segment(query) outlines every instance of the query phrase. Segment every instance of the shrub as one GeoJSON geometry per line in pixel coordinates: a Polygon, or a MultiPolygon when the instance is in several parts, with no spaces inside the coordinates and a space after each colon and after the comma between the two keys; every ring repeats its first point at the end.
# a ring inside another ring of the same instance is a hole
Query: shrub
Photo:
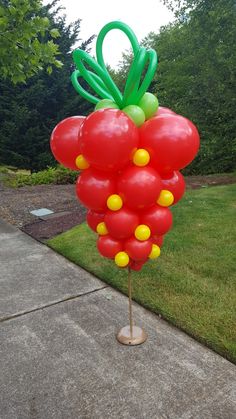
{"type": "Polygon", "coordinates": [[[48,169],[31,174],[27,174],[17,173],[8,177],[6,181],[7,185],[18,188],[18,187],[47,184],[71,184],[75,183],[78,173],[77,171],[72,171],[61,166],[55,168],[49,167],[48,169]]]}
{"type": "Polygon", "coordinates": [[[7,167],[3,166],[0,166],[0,173],[3,174],[7,174],[8,172],[8,171],[7,167]]]}

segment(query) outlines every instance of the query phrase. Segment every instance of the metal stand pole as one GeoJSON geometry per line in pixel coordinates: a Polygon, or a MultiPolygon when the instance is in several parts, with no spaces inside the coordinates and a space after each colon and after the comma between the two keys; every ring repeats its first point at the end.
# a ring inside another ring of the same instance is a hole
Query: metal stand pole
{"type": "Polygon", "coordinates": [[[128,286],[129,304],[129,315],[130,331],[130,335],[131,341],[133,338],[133,326],[132,309],[132,294],[131,277],[131,271],[129,267],[128,269],[128,286]]]}
{"type": "Polygon", "coordinates": [[[133,325],[132,301],[132,296],[131,275],[131,271],[129,267],[128,269],[128,285],[129,307],[129,326],[126,326],[121,329],[118,333],[116,337],[119,342],[125,345],[138,345],[146,341],[147,337],[147,335],[145,331],[141,328],[133,325]]]}

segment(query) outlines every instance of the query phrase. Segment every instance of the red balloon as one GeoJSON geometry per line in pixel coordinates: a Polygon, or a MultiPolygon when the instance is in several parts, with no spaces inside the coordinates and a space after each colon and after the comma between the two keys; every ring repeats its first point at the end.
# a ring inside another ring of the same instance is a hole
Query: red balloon
{"type": "Polygon", "coordinates": [[[123,250],[123,243],[120,241],[115,239],[108,235],[104,235],[106,236],[100,236],[98,239],[97,243],[97,247],[102,256],[113,259],[117,253],[123,250]]]}
{"type": "Polygon", "coordinates": [[[151,230],[152,235],[156,235],[161,236],[165,234],[169,231],[172,226],[172,214],[169,208],[156,205],[144,212],[142,216],[141,217],[141,223],[147,225],[151,230]]]}
{"type": "Polygon", "coordinates": [[[124,166],[131,160],[134,149],[138,146],[139,136],[137,127],[127,115],[118,109],[109,109],[105,108],[94,112],[87,117],[79,134],[79,138],[82,154],[91,165],[96,168],[101,170],[112,171],[122,168],[124,166]]]}
{"type": "Polygon", "coordinates": [[[179,115],[173,114],[167,114],[157,117],[155,117],[145,122],[140,129],[140,147],[147,149],[149,151],[151,158],[151,162],[157,170],[163,173],[168,173],[174,170],[178,170],[188,165],[194,158],[199,148],[199,135],[197,130],[193,123],[187,119],[179,115]]]}
{"type": "Polygon", "coordinates": [[[79,199],[85,206],[95,211],[105,211],[107,208],[107,200],[110,195],[115,193],[115,178],[107,175],[94,169],[89,168],[84,171],[78,178],[76,185],[76,192],[79,199]]]}
{"type": "Polygon", "coordinates": [[[142,261],[145,259],[147,259],[152,249],[152,242],[151,240],[141,241],[138,240],[133,237],[132,237],[126,241],[124,245],[124,250],[128,253],[129,257],[135,261],[142,261]]]}
{"type": "Polygon", "coordinates": [[[153,168],[149,167],[141,167],[131,166],[124,170],[124,172],[120,175],[117,186],[118,192],[127,206],[132,209],[140,209],[151,206],[155,203],[159,196],[162,188],[161,179],[157,172],[153,168]]]}
{"type": "Polygon", "coordinates": [[[108,211],[105,216],[104,220],[110,235],[117,239],[123,239],[128,238],[133,235],[136,228],[140,223],[139,218],[137,214],[124,207],[118,211],[108,211]]]}
{"type": "Polygon", "coordinates": [[[164,107],[159,107],[157,111],[155,116],[157,116],[169,114],[175,114],[175,112],[168,108],[164,107]]]}
{"type": "Polygon", "coordinates": [[[60,122],[54,129],[51,135],[50,144],[51,150],[56,160],[64,166],[73,170],[79,170],[75,163],[75,160],[80,153],[81,155],[78,139],[79,131],[83,122],[84,122],[85,118],[84,116],[75,116],[64,119],[60,122]]]}
{"type": "Polygon", "coordinates": [[[153,235],[151,238],[152,242],[160,247],[162,247],[164,239],[164,236],[159,236],[153,235]]]}
{"type": "Polygon", "coordinates": [[[145,263],[146,261],[139,262],[135,261],[133,261],[131,260],[129,264],[129,268],[135,271],[140,271],[145,263]]]}
{"type": "Polygon", "coordinates": [[[163,175],[162,182],[163,187],[162,189],[168,190],[172,193],[174,197],[174,201],[172,205],[176,204],[182,197],[184,195],[185,191],[185,181],[183,176],[179,171],[175,171],[170,174],[165,176],[166,175],[163,175]]]}
{"type": "Polygon", "coordinates": [[[92,210],[88,210],[86,218],[88,226],[94,231],[97,232],[96,230],[97,226],[99,223],[104,221],[104,218],[105,214],[103,213],[99,213],[92,210]]]}

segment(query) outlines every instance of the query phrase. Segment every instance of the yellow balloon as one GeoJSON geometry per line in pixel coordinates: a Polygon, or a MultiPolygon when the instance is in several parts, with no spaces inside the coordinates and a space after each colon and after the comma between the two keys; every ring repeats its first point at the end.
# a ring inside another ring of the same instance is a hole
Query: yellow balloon
{"type": "Polygon", "coordinates": [[[102,235],[107,235],[108,233],[108,231],[105,223],[103,222],[101,222],[97,225],[96,230],[98,234],[104,236],[102,235]]]}
{"type": "Polygon", "coordinates": [[[112,196],[111,194],[107,200],[107,207],[112,211],[116,211],[122,208],[123,204],[123,202],[120,196],[116,194],[113,194],[112,196]]]}
{"type": "Polygon", "coordinates": [[[122,267],[126,267],[129,263],[129,257],[127,253],[123,251],[119,252],[115,255],[115,262],[117,266],[122,267]]]}
{"type": "Polygon", "coordinates": [[[142,224],[144,225],[139,225],[135,230],[135,237],[140,241],[144,241],[149,239],[151,234],[150,228],[146,225],[142,224]]]}
{"type": "Polygon", "coordinates": [[[147,165],[148,164],[150,160],[150,156],[148,151],[144,149],[140,148],[142,149],[137,149],[135,153],[134,154],[133,159],[133,163],[137,166],[142,167],[147,165]]]}
{"type": "Polygon", "coordinates": [[[85,169],[89,168],[90,165],[89,164],[82,154],[81,154],[79,155],[78,155],[75,161],[76,166],[80,169],[82,170],[85,169]]]}
{"type": "Polygon", "coordinates": [[[160,253],[161,251],[159,246],[155,244],[152,245],[152,250],[150,254],[149,253],[149,258],[151,259],[155,259],[159,257],[160,255],[160,253]]]}
{"type": "Polygon", "coordinates": [[[167,207],[171,205],[174,201],[174,197],[172,193],[170,191],[166,190],[162,190],[157,201],[157,205],[158,204],[161,206],[167,207]]]}

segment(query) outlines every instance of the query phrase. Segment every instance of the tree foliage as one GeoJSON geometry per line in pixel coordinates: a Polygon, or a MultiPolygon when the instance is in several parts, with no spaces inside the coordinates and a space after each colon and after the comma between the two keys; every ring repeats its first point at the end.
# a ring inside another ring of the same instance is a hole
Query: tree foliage
{"type": "MultiPolygon", "coordinates": [[[[175,22],[161,29],[159,33],[152,33],[142,42],[156,50],[159,58],[159,66],[155,77],[149,89],[158,96],[161,105],[169,107],[192,120],[198,127],[201,137],[201,149],[196,159],[184,172],[193,174],[232,171],[236,168],[236,128],[235,109],[236,105],[235,86],[236,51],[235,47],[236,31],[236,11],[235,0],[162,0],[175,10],[176,18],[175,22]]],[[[1,99],[0,104],[0,162],[37,171],[55,163],[49,149],[49,140],[51,131],[60,120],[68,116],[86,114],[94,108],[75,93],[70,82],[70,75],[73,70],[71,51],[75,44],[84,49],[88,49],[91,38],[83,43],[79,40],[80,20],[70,25],[66,24],[65,16],[59,16],[57,6],[59,0],[54,0],[52,4],[39,10],[38,16],[49,21],[49,27],[61,35],[53,41],[60,53],[59,58],[63,63],[63,68],[57,68],[49,75],[46,68],[28,80],[27,84],[14,86],[12,83],[0,78],[1,99]]],[[[127,53],[119,71],[111,71],[116,83],[123,89],[131,58],[127,53]]],[[[50,31],[46,30],[40,36],[40,43],[46,43],[50,38],[50,31]]]]}
{"type": "Polygon", "coordinates": [[[3,78],[9,78],[13,83],[24,82],[40,70],[46,65],[49,73],[52,71],[52,66],[61,67],[62,63],[55,57],[59,54],[58,45],[53,41],[61,35],[57,28],[51,27],[50,19],[42,13],[43,8],[40,0],[2,0],[0,6],[0,71],[3,78]]]}
{"type": "Polygon", "coordinates": [[[63,67],[54,69],[50,75],[45,69],[28,80],[27,84],[14,86],[13,83],[4,80],[0,80],[1,99],[0,104],[0,123],[1,127],[0,136],[0,162],[6,164],[29,169],[33,171],[41,170],[48,166],[52,166],[56,164],[49,147],[50,134],[57,123],[61,120],[69,116],[88,113],[91,108],[90,104],[86,102],[75,93],[70,81],[70,76],[73,70],[73,64],[71,54],[72,47],[79,42],[79,46],[84,49],[88,48],[91,38],[82,43],[79,38],[80,28],[80,19],[68,26],[65,16],[61,16],[53,7],[59,2],[54,0],[52,6],[48,6],[42,11],[50,22],[51,27],[53,27],[60,33],[60,37],[56,39],[57,45],[60,52],[60,58],[63,63],[63,67]]]}
{"type": "MultiPolygon", "coordinates": [[[[161,105],[169,107],[192,120],[197,126],[201,135],[201,149],[196,159],[184,172],[191,173],[210,173],[236,170],[236,140],[235,136],[236,128],[235,109],[236,105],[235,90],[235,79],[236,57],[235,43],[236,35],[236,10],[234,0],[186,0],[182,1],[176,0],[165,1],[175,9],[177,18],[174,23],[161,29],[159,34],[152,33],[144,40],[144,44],[156,49],[159,59],[159,64],[155,79],[151,86],[150,90],[158,96],[161,105]]],[[[127,69],[127,63],[130,57],[126,57],[120,78],[127,69]]]]}

